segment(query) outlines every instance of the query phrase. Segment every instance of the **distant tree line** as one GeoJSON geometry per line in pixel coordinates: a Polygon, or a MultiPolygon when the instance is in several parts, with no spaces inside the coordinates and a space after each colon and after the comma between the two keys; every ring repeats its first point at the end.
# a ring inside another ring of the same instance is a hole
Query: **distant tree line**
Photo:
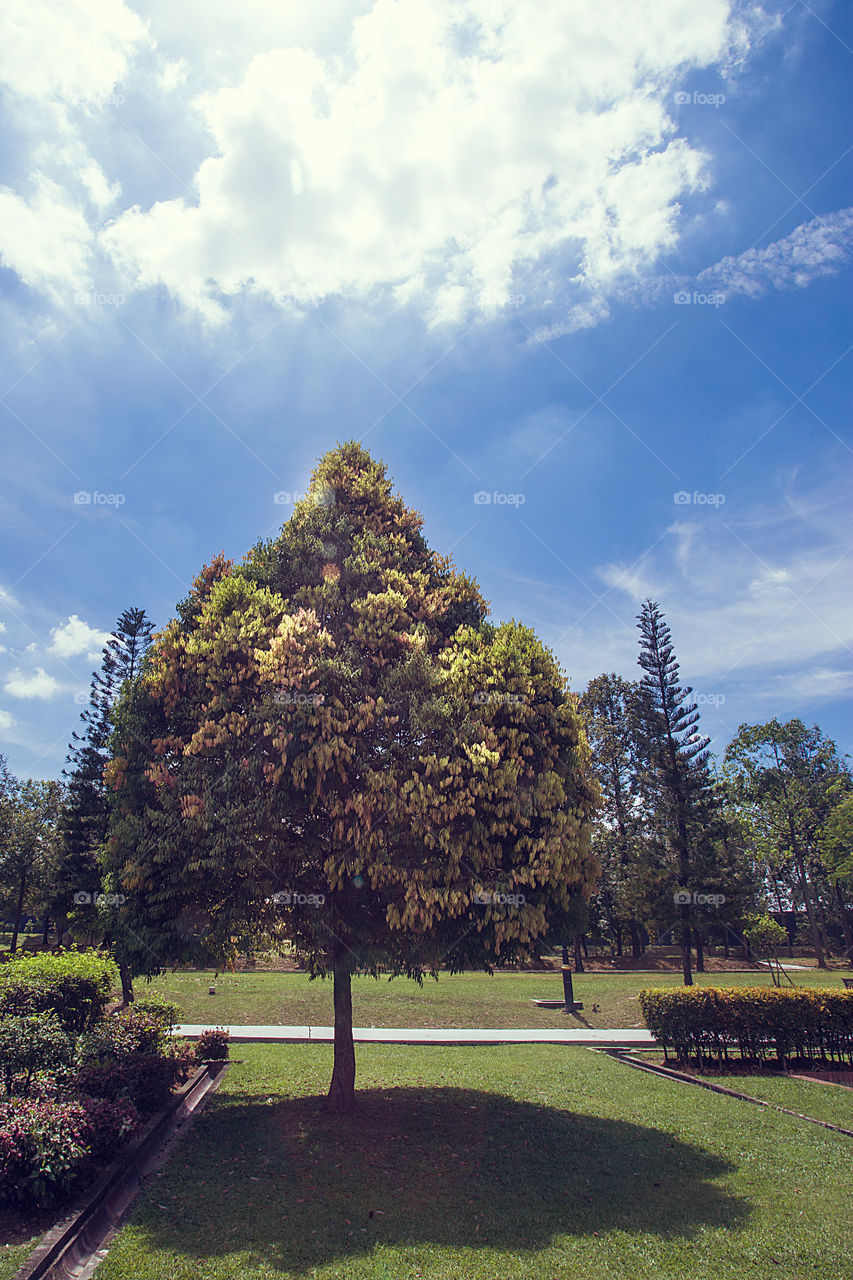
{"type": "Polygon", "coordinates": [[[853,903],[853,776],[834,741],[797,719],[740,726],[720,762],[715,762],[699,729],[699,711],[689,686],[682,686],[671,634],[657,603],[646,599],[639,617],[641,678],[632,681],[610,672],[591,680],[580,701],[603,801],[592,836],[601,871],[589,912],[589,931],[618,955],[642,956],[651,938],[680,944],[684,982],[692,982],[693,967],[702,972],[707,945],[736,945],[757,916],[770,912],[788,927],[789,952],[801,921],[820,966],[839,950],[853,963],[850,910],[853,903]]]}

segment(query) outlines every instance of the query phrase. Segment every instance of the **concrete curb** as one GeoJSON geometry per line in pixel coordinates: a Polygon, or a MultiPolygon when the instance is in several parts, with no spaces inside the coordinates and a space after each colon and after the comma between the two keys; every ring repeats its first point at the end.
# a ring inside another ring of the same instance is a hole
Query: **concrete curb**
{"type": "MultiPolygon", "coordinates": [[[[457,1045],[532,1043],[575,1045],[587,1047],[657,1048],[658,1043],[647,1029],[600,1029],[586,1028],[556,1029],[396,1028],[365,1028],[353,1027],[353,1038],[356,1043],[389,1043],[423,1045],[434,1044],[457,1045]]],[[[331,1043],[334,1039],[334,1027],[250,1025],[231,1025],[226,1027],[232,1042],[248,1042],[283,1043],[292,1042],[331,1043]]],[[[196,1039],[212,1024],[183,1024],[175,1028],[175,1034],[190,1039],[196,1039]]]]}
{"type": "Polygon", "coordinates": [[[57,1280],[91,1274],[87,1266],[109,1233],[115,1229],[147,1173],[153,1168],[164,1146],[174,1138],[178,1129],[190,1119],[210,1092],[217,1087],[227,1063],[204,1063],[173,1098],[164,1110],[152,1118],[133,1142],[118,1155],[93,1186],[87,1190],[65,1219],[50,1230],[36,1249],[14,1274],[11,1280],[57,1280]]]}

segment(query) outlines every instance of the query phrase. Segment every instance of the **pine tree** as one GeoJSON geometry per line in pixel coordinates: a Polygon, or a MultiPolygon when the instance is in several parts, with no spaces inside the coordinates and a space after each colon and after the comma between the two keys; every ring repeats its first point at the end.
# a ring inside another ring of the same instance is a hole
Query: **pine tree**
{"type": "Polygon", "coordinates": [[[641,635],[639,663],[645,673],[641,683],[648,693],[647,735],[649,766],[646,782],[659,838],[666,852],[673,855],[677,866],[677,888],[674,895],[678,908],[684,984],[692,985],[691,953],[691,908],[692,850],[699,811],[706,800],[711,781],[708,766],[708,739],[697,731],[699,713],[696,704],[688,700],[693,688],[680,685],[679,668],[669,628],[657,603],[647,598],[637,619],[641,635]]]}
{"type": "Polygon", "coordinates": [[[77,901],[86,915],[100,887],[101,875],[98,853],[106,840],[109,817],[109,796],[104,777],[104,769],[110,757],[110,739],[112,732],[112,710],[124,685],[138,676],[146,650],[150,646],[153,627],[144,610],[132,608],[124,611],[102,653],[101,669],[92,676],[89,704],[81,714],[82,732],[73,734],[63,775],[67,780],[67,800],[63,811],[61,829],[63,851],[62,868],[52,906],[56,913],[66,917],[77,901]]]}

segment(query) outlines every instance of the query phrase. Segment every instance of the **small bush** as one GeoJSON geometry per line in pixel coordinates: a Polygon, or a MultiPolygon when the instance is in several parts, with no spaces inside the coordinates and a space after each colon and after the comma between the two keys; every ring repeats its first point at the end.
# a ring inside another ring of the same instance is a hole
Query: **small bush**
{"type": "Polygon", "coordinates": [[[100,1022],[82,1037],[78,1046],[78,1059],[82,1066],[92,1062],[120,1061],[136,1054],[155,1054],[165,1050],[170,1040],[162,1022],[149,1012],[130,1005],[100,1022]]]}
{"type": "Polygon", "coordinates": [[[664,1046],[665,1054],[671,1049],[680,1062],[726,1062],[730,1050],[737,1050],[743,1059],[764,1064],[772,1053],[782,1068],[790,1057],[813,1062],[853,1065],[853,991],[761,988],[727,988],[695,987],[682,990],[650,989],[640,991],[640,1003],[648,1028],[664,1046]]]}
{"type": "Polygon", "coordinates": [[[43,1072],[54,1073],[72,1062],[74,1053],[73,1039],[64,1031],[55,1013],[0,1017],[0,1069],[7,1098],[13,1095],[28,1096],[34,1077],[43,1072]]]}
{"type": "Polygon", "coordinates": [[[147,1115],[165,1106],[175,1086],[187,1073],[186,1058],[179,1053],[162,1056],[154,1053],[138,1053],[123,1059],[93,1063],[83,1066],[75,1078],[75,1089],[91,1097],[115,1101],[121,1098],[129,1098],[140,1114],[147,1115]]]}
{"type": "Polygon", "coordinates": [[[94,1026],[101,1017],[112,992],[119,983],[119,975],[114,961],[94,950],[83,952],[70,951],[57,954],[41,953],[13,958],[0,967],[0,1015],[28,1015],[53,1012],[65,1031],[76,1036],[94,1026]]]}
{"type": "Polygon", "coordinates": [[[156,996],[144,996],[136,999],[131,1007],[138,1012],[143,1012],[156,1019],[164,1028],[168,1035],[172,1034],[182,1015],[179,1005],[156,996]]]}
{"type": "Polygon", "coordinates": [[[86,1112],[82,1104],[74,1101],[21,1099],[13,1103],[0,1103],[0,1199],[22,1203],[33,1201],[44,1203],[68,1189],[88,1152],[86,1144],[86,1112]]]}
{"type": "Polygon", "coordinates": [[[196,1047],[196,1056],[199,1061],[223,1061],[229,1058],[229,1042],[230,1036],[228,1030],[223,1028],[203,1030],[198,1039],[196,1047]]]}
{"type": "Polygon", "coordinates": [[[109,1160],[123,1147],[139,1123],[138,1112],[130,1098],[122,1097],[113,1101],[82,1096],[79,1100],[84,1110],[85,1116],[83,1137],[86,1145],[94,1159],[109,1160]]]}

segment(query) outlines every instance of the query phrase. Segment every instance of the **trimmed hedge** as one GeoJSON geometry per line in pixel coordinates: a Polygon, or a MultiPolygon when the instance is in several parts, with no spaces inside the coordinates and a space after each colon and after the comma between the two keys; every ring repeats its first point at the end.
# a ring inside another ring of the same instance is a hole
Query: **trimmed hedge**
{"type": "Polygon", "coordinates": [[[853,990],[842,991],[807,989],[693,987],[682,989],[644,989],[639,997],[647,1027],[664,1046],[665,1058],[670,1049],[680,1063],[724,1064],[735,1049],[744,1060],[764,1065],[773,1055],[782,1069],[790,1058],[829,1065],[853,1067],[853,990]]]}
{"type": "Polygon", "coordinates": [[[120,979],[114,961],[93,949],[84,952],[70,951],[57,954],[37,953],[31,956],[17,956],[0,966],[0,1015],[19,1016],[54,1012],[65,1031],[76,1037],[96,1024],[120,979]]]}

